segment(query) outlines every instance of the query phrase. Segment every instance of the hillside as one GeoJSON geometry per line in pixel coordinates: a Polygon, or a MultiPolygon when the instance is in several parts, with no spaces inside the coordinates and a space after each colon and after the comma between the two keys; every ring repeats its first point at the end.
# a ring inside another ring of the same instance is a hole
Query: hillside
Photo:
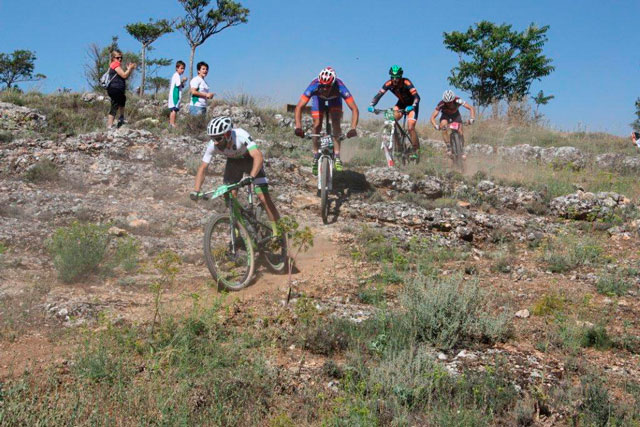
{"type": "MultiPolygon", "coordinates": [[[[421,164],[388,170],[377,141],[380,122],[364,122],[358,138],[344,142],[345,172],[336,174],[330,225],[322,225],[307,141],[294,138],[290,116],[271,109],[219,103],[208,114],[230,114],[236,123],[250,132],[266,155],[266,168],[277,209],[313,231],[314,246],[297,258],[290,302],[288,276],[271,274],[262,265],[252,286],[235,294],[218,293],[201,255],[203,226],[212,214],[225,210],[221,202],[192,202],[188,197],[205,143],[204,122],[188,122],[183,114],[178,131],[168,132],[162,101],[137,100],[128,125],[116,130],[101,130],[107,105],[94,94],[45,95],[2,93],[0,105],[0,425],[106,424],[269,425],[638,425],[640,419],[640,215],[638,210],[640,157],[629,142],[606,134],[563,134],[540,126],[485,120],[468,130],[466,172],[452,171],[436,132],[421,127],[423,152],[421,164]],[[64,273],[95,252],[98,266],[69,281],[64,273]],[[88,243],[80,253],[67,255],[67,265],[54,262],[81,237],[88,243]]],[[[205,187],[220,185],[223,160],[212,162],[205,187]]]]}

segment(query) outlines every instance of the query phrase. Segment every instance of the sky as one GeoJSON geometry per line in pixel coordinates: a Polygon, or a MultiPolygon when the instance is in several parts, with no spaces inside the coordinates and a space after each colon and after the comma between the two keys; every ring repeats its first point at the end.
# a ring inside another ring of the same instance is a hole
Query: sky
{"type": "MultiPolygon", "coordinates": [[[[227,29],[207,40],[196,52],[196,62],[203,59],[211,66],[207,81],[213,92],[225,97],[245,91],[266,105],[280,106],[287,102],[296,103],[301,93],[324,66],[331,65],[351,91],[364,116],[370,100],[386,79],[391,64],[401,65],[421,95],[420,121],[425,123],[448,85],[447,78],[459,57],[443,46],[443,32],[464,31],[479,21],[488,20],[498,24],[507,23],[520,32],[532,23],[550,26],[544,54],[552,59],[555,72],[532,85],[531,94],[541,90],[556,97],[540,109],[553,128],[569,131],[602,131],[626,136],[635,117],[634,102],[640,95],[640,0],[581,1],[555,0],[520,1],[512,0],[477,1],[457,0],[449,3],[409,0],[398,2],[379,0],[240,0],[250,11],[248,23],[227,29]]],[[[13,0],[0,0],[0,52],[8,53],[18,49],[30,49],[37,55],[35,72],[47,75],[46,81],[20,85],[24,88],[50,92],[64,87],[79,91],[88,88],[84,75],[88,47],[92,42],[104,47],[117,34],[122,50],[139,51],[141,45],[124,31],[125,24],[156,19],[181,17],[183,11],[177,0],[110,0],[106,2],[32,0],[27,4],[13,0]]],[[[189,47],[183,34],[175,32],[164,36],[154,43],[150,56],[184,60],[188,67],[189,47]]],[[[378,105],[386,107],[395,104],[395,98],[389,92],[378,105]]],[[[168,79],[174,71],[172,65],[161,72],[168,79]]],[[[470,95],[459,92],[464,100],[470,95]]]]}

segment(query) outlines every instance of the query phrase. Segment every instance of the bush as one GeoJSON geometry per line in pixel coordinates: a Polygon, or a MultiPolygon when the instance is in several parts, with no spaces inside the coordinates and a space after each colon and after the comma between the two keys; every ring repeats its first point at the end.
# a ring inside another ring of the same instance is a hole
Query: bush
{"type": "Polygon", "coordinates": [[[48,249],[59,277],[65,283],[73,282],[87,274],[96,271],[105,256],[110,238],[107,225],[85,224],[75,222],[71,226],[57,229],[48,244],[48,249]]]}
{"type": "Polygon", "coordinates": [[[609,296],[623,296],[627,294],[632,285],[628,282],[625,278],[618,274],[610,274],[599,277],[596,286],[598,293],[609,296]]]}
{"type": "Polygon", "coordinates": [[[565,298],[561,295],[556,293],[549,293],[551,294],[546,294],[539,299],[535,304],[532,311],[534,315],[540,316],[552,314],[561,311],[564,307],[566,302],[565,298]]]}
{"type": "Polygon", "coordinates": [[[604,251],[595,239],[581,237],[574,235],[562,235],[562,236],[551,238],[545,241],[542,248],[541,262],[553,273],[559,273],[569,271],[577,267],[585,265],[597,265],[607,261],[602,255],[604,251]]]}
{"type": "Polygon", "coordinates": [[[35,183],[39,183],[55,181],[59,180],[59,167],[52,161],[47,159],[43,159],[36,163],[27,170],[24,176],[25,180],[29,182],[35,183]]]}
{"type": "Polygon", "coordinates": [[[10,132],[4,131],[0,131],[0,142],[2,143],[6,143],[11,142],[14,138],[13,134],[10,132]]]}
{"type": "Polygon", "coordinates": [[[465,343],[476,341],[492,342],[502,340],[508,337],[510,333],[507,316],[493,317],[485,311],[487,303],[484,295],[476,284],[469,284],[456,279],[437,282],[431,280],[417,280],[407,286],[400,298],[406,313],[398,315],[397,321],[403,326],[405,333],[414,334],[419,341],[428,342],[442,349],[450,349],[465,343]]]}

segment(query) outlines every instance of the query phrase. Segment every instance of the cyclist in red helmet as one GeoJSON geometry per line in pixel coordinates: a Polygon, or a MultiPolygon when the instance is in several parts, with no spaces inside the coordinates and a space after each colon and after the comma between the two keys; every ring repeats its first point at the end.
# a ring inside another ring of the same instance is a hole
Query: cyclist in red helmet
{"type": "MultiPolygon", "coordinates": [[[[335,167],[336,171],[342,171],[343,167],[340,157],[340,138],[341,130],[340,123],[342,116],[342,98],[352,111],[351,128],[345,136],[349,138],[357,136],[356,128],[359,120],[359,110],[350,92],[341,80],[336,77],[335,69],[326,66],[319,74],[318,78],[313,80],[301,96],[295,110],[295,135],[304,138],[304,132],[301,125],[302,109],[311,98],[312,102],[313,134],[321,132],[324,111],[328,110],[331,119],[334,142],[335,167]]],[[[318,137],[313,137],[313,148],[314,158],[312,170],[314,175],[317,175],[318,167],[319,151],[319,144],[318,137]]]]}

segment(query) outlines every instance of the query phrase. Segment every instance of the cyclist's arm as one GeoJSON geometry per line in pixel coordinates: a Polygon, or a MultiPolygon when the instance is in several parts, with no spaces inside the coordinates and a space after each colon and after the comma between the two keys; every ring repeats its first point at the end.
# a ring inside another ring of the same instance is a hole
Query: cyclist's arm
{"type": "Polygon", "coordinates": [[[419,104],[420,100],[420,97],[417,90],[409,79],[405,79],[405,84],[410,93],[412,94],[414,98],[413,101],[412,106],[415,107],[419,104]]]}
{"type": "Polygon", "coordinates": [[[302,111],[303,107],[307,104],[310,98],[303,94],[300,98],[299,102],[296,106],[294,115],[295,119],[295,128],[300,128],[302,127],[301,123],[302,111]]]}
{"type": "Polygon", "coordinates": [[[359,110],[355,102],[352,97],[348,99],[347,98],[346,103],[351,110],[352,112],[351,129],[356,129],[359,119],[359,110]]]}
{"type": "Polygon", "coordinates": [[[437,109],[435,109],[432,114],[430,118],[430,120],[431,124],[435,127],[437,127],[436,121],[436,117],[437,117],[440,111],[437,109]]]}
{"type": "Polygon", "coordinates": [[[258,175],[263,166],[263,156],[260,150],[256,148],[253,148],[248,151],[249,156],[253,159],[252,170],[251,168],[250,176],[254,178],[258,175]]]}
{"type": "Polygon", "coordinates": [[[195,179],[194,191],[199,192],[204,182],[208,165],[208,163],[204,162],[203,161],[198,169],[195,179]]]}
{"type": "Polygon", "coordinates": [[[471,117],[470,117],[473,121],[475,118],[475,108],[471,105],[466,102],[463,105],[463,107],[467,108],[470,112],[471,117]]]}
{"type": "Polygon", "coordinates": [[[388,83],[390,82],[385,82],[385,83],[379,91],[374,97],[371,102],[372,107],[373,106],[377,105],[377,104],[382,97],[388,90],[388,83]]]}

